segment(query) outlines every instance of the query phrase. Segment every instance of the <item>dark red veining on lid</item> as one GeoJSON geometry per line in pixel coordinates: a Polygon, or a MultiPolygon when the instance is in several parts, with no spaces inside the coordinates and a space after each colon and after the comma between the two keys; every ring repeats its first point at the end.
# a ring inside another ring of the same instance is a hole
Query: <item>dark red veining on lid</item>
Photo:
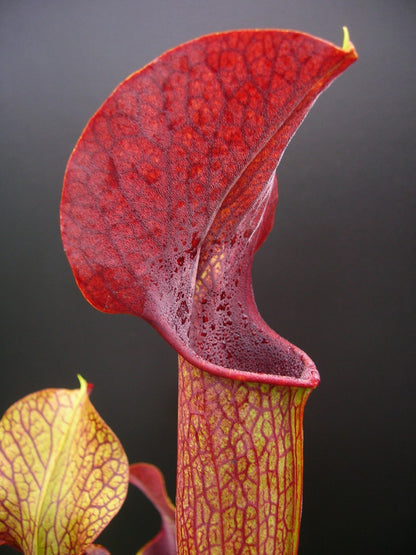
{"type": "Polygon", "coordinates": [[[300,32],[264,30],[221,33],[200,38],[169,51],[124,81],[91,119],[76,146],[67,167],[61,209],[62,234],[65,250],[82,293],[95,307],[106,312],[135,314],[146,319],[188,360],[211,372],[229,376],[238,371],[242,380],[261,373],[260,379],[315,385],[320,377],[307,355],[271,331],[258,314],[251,287],[251,259],[272,226],[278,191],[274,172],[283,151],[318,95],[357,57],[353,49],[347,51],[300,32]]]}

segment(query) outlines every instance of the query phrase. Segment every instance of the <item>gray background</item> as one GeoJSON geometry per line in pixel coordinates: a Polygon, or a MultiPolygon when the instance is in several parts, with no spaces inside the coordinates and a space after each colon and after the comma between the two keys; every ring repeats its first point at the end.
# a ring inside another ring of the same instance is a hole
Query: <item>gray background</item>
{"type": "MultiPolygon", "coordinates": [[[[322,384],[309,400],[305,411],[305,480],[300,555],[408,553],[414,537],[412,514],[415,507],[415,299],[413,291],[415,278],[415,69],[416,9],[412,0],[207,1],[20,1],[0,1],[0,66],[1,340],[0,413],[24,394],[47,387],[77,387],[77,371],[96,384],[91,400],[120,437],[131,461],[148,461],[159,465],[165,474],[170,495],[174,496],[176,449],[176,354],[146,323],[132,317],[103,315],[90,307],[77,290],[61,246],[58,223],[60,191],[66,161],[85,123],[119,82],[165,50],[194,37],[211,32],[236,28],[295,28],[341,44],[341,25],[348,25],[360,58],[320,99],[287,150],[279,170],[280,199],[274,231],[257,256],[254,271],[256,298],[263,317],[274,329],[310,354],[321,372],[322,384]]],[[[123,509],[100,539],[115,554],[133,554],[158,530],[158,516],[140,493],[132,490],[123,509]]]]}

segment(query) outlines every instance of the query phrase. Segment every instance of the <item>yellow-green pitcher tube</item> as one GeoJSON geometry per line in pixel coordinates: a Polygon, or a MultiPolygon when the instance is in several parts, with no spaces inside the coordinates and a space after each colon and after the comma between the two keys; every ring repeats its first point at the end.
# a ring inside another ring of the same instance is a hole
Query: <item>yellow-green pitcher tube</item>
{"type": "Polygon", "coordinates": [[[239,553],[258,555],[289,555],[297,553],[302,502],[303,451],[303,410],[312,387],[236,380],[211,374],[194,366],[179,356],[178,456],[177,475],[177,542],[179,555],[219,555],[239,553]]]}

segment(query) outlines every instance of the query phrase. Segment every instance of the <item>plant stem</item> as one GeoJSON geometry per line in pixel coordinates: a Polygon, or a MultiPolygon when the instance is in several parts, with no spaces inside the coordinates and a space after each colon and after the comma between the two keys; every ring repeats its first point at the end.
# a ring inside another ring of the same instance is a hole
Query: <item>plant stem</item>
{"type": "Polygon", "coordinates": [[[202,554],[218,555],[240,553],[258,555],[265,554],[297,554],[302,498],[303,450],[303,410],[311,388],[250,382],[215,376],[197,368],[179,356],[178,458],[177,475],[177,538],[179,555],[202,554]]]}

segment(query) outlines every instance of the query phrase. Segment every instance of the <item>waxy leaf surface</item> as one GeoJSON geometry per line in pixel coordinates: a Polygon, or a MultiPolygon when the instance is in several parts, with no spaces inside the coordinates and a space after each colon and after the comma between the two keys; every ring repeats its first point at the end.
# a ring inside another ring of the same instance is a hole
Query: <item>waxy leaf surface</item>
{"type": "Polygon", "coordinates": [[[155,538],[146,544],[136,555],[176,555],[176,539],[175,516],[175,508],[168,496],[166,490],[163,476],[158,468],[150,464],[144,463],[137,463],[130,466],[130,482],[140,489],[148,498],[159,512],[162,523],[162,528],[155,538]]]}
{"type": "MultiPolygon", "coordinates": [[[[0,423],[0,540],[20,550],[27,555],[42,553],[50,555],[78,555],[86,550],[119,510],[127,493],[129,471],[127,458],[116,436],[100,417],[89,400],[87,383],[81,378],[81,388],[76,390],[48,389],[32,394],[18,401],[7,410],[0,423]]],[[[102,549],[97,546],[91,549],[102,549]]]]}
{"type": "Polygon", "coordinates": [[[318,373],[307,356],[269,329],[257,312],[251,286],[251,268],[253,256],[271,228],[277,198],[276,167],[287,144],[319,94],[358,57],[348,40],[343,49],[300,32],[264,30],[219,33],[197,39],[167,52],[121,84],[90,121],[75,148],[67,167],[61,209],[62,240],[77,282],[87,299],[102,311],[130,313],[146,318],[188,361],[217,375],[253,379],[312,386],[318,384],[318,373]]]}

